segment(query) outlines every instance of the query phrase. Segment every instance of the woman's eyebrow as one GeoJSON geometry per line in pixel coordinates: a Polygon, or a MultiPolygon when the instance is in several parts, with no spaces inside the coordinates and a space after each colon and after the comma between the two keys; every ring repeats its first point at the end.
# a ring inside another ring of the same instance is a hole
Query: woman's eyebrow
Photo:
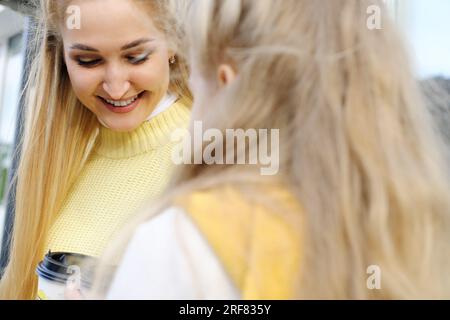
{"type": "Polygon", "coordinates": [[[142,44],[154,41],[156,39],[148,38],[144,38],[137,40],[125,45],[126,46],[121,47],[121,51],[127,50],[133,48],[142,44]]]}
{"type": "MultiPolygon", "coordinates": [[[[143,38],[134,41],[121,47],[121,51],[127,50],[138,46],[142,44],[154,41],[156,39],[148,38],[143,38]]],[[[99,52],[99,50],[89,46],[81,44],[72,44],[71,49],[94,52],[99,52]]]]}
{"type": "Polygon", "coordinates": [[[96,49],[82,44],[75,44],[71,46],[71,49],[81,50],[84,51],[99,52],[100,51],[96,49]]]}

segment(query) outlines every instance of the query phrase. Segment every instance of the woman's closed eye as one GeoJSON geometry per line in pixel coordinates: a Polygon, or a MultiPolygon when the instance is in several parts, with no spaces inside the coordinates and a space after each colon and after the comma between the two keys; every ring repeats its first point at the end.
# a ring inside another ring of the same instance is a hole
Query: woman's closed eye
{"type": "MultiPolygon", "coordinates": [[[[103,59],[101,58],[85,57],[79,56],[75,58],[75,60],[80,66],[90,68],[95,67],[99,65],[103,62],[103,59]]],[[[143,63],[147,61],[152,53],[152,51],[147,51],[140,54],[134,55],[128,55],[124,57],[125,60],[133,65],[138,65],[143,63]]]]}
{"type": "Polygon", "coordinates": [[[132,64],[137,65],[146,62],[149,58],[152,53],[152,51],[147,51],[137,55],[129,55],[126,57],[128,61],[132,64]]]}
{"type": "Polygon", "coordinates": [[[88,67],[92,67],[96,66],[101,63],[102,59],[98,58],[91,58],[77,57],[76,59],[77,63],[81,66],[88,67]]]}

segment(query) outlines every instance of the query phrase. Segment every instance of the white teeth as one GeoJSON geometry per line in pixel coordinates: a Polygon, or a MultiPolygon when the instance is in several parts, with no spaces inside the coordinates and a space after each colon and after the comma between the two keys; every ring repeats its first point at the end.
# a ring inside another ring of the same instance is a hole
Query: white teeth
{"type": "Polygon", "coordinates": [[[121,101],[117,101],[106,99],[104,100],[107,102],[112,105],[116,107],[124,107],[129,105],[135,101],[138,97],[138,95],[136,95],[136,96],[128,100],[121,101]]]}

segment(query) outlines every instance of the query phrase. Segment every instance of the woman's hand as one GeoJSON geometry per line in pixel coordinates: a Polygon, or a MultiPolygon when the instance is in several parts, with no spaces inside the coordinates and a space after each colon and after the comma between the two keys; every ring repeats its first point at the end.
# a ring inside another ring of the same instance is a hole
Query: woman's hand
{"type": "Polygon", "coordinates": [[[80,284],[78,281],[74,281],[70,279],[66,282],[66,287],[64,295],[66,301],[67,300],[85,300],[85,298],[83,294],[82,293],[80,284]]]}

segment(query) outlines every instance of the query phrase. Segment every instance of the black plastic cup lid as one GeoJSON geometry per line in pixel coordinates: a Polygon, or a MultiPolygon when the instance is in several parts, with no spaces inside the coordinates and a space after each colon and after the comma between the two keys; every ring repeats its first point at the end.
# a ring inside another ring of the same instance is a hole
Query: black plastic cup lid
{"type": "Polygon", "coordinates": [[[50,252],[46,255],[45,254],[44,260],[39,263],[36,270],[37,275],[45,279],[63,284],[65,284],[70,277],[73,276],[73,271],[69,268],[72,266],[77,266],[80,268],[81,276],[81,281],[84,286],[89,288],[92,280],[96,259],[90,256],[80,254],[59,252],[54,253],[50,252]]]}

